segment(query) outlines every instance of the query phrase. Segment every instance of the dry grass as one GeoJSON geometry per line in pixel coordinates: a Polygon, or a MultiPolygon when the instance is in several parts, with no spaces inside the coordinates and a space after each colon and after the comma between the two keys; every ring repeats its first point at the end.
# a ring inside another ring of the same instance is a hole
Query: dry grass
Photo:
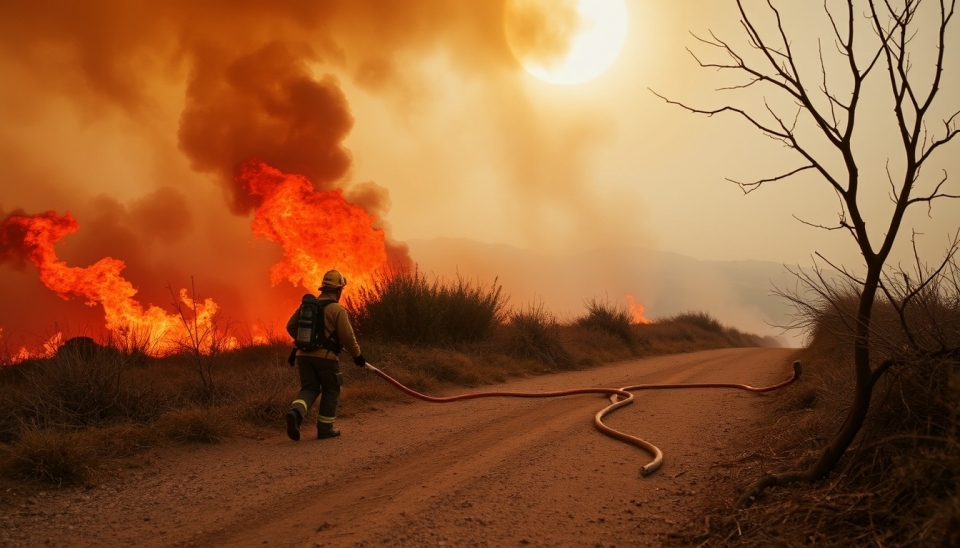
{"type": "MultiPolygon", "coordinates": [[[[264,428],[280,429],[285,411],[300,387],[296,372],[286,364],[289,345],[251,346],[209,357],[208,376],[201,383],[190,355],[154,359],[97,346],[83,340],[51,358],[0,368],[0,446],[7,456],[0,465],[0,478],[33,479],[62,484],[86,480],[97,462],[133,458],[152,447],[169,444],[216,443],[244,430],[264,428]]],[[[592,325],[562,324],[540,306],[533,305],[512,313],[506,323],[500,317],[480,340],[472,338],[453,344],[446,335],[432,345],[397,344],[390,338],[362,337],[366,359],[417,391],[434,394],[465,389],[563,369],[582,368],[643,355],[731,346],[734,339],[673,319],[642,326],[626,325],[627,331],[613,331],[592,325]]],[[[345,362],[342,368],[345,380],[337,415],[346,417],[374,409],[386,402],[403,402],[412,400],[378,378],[345,362]]],[[[498,297],[491,290],[473,286],[479,303],[486,303],[488,319],[498,297]]]]}
{"type": "Polygon", "coordinates": [[[509,319],[508,332],[505,348],[509,354],[521,360],[534,360],[556,370],[570,369],[573,365],[573,358],[564,345],[560,337],[560,326],[555,316],[544,307],[543,302],[530,304],[526,307],[511,313],[509,319]]]}
{"type": "MultiPolygon", "coordinates": [[[[708,546],[792,546],[804,544],[832,546],[957,546],[960,541],[960,434],[957,420],[960,415],[960,365],[955,361],[917,358],[888,372],[877,386],[866,425],[831,476],[817,484],[767,490],[759,502],[743,510],[734,510],[731,505],[743,488],[765,472],[804,468],[838,430],[845,416],[853,384],[849,337],[844,319],[849,310],[834,309],[817,318],[811,346],[803,351],[804,377],[799,384],[768,399],[770,421],[744,436],[743,446],[752,450],[718,469],[712,482],[722,486],[707,508],[680,537],[682,542],[708,546]]],[[[896,317],[888,306],[880,302],[875,329],[886,334],[875,347],[878,362],[900,349],[896,317]]],[[[960,319],[960,307],[951,314],[939,307],[939,321],[954,322],[960,319]]],[[[951,344],[959,344],[960,332],[953,332],[951,344]]],[[[845,299],[843,307],[854,306],[853,299],[845,299]]],[[[924,328],[918,320],[913,328],[924,328]]]]}
{"type": "Polygon", "coordinates": [[[225,409],[219,408],[188,407],[176,410],[166,415],[159,420],[156,429],[169,439],[182,443],[219,443],[233,431],[234,425],[225,409]]]}
{"type": "Polygon", "coordinates": [[[362,288],[358,300],[346,304],[353,318],[357,332],[369,337],[412,344],[438,345],[449,346],[483,340],[504,318],[507,300],[496,280],[488,286],[459,277],[451,281],[439,278],[429,281],[423,273],[414,271],[396,273],[380,277],[370,289],[362,288]]]}
{"type": "Polygon", "coordinates": [[[6,474],[15,478],[50,483],[60,486],[82,483],[90,477],[98,463],[97,455],[90,437],[76,433],[48,428],[27,427],[23,430],[15,443],[8,446],[0,446],[2,450],[2,468],[6,474]]]}

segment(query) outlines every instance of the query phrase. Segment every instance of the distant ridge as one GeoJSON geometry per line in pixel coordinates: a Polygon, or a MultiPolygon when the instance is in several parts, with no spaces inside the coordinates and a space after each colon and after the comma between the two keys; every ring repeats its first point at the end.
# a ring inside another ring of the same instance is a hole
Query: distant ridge
{"type": "Polygon", "coordinates": [[[518,307],[537,300],[561,317],[570,319],[583,313],[584,302],[594,297],[624,304],[628,293],[645,306],[644,315],[649,318],[664,317],[691,310],[701,310],[709,313],[725,324],[764,336],[775,336],[791,346],[800,344],[796,333],[782,334],[782,329],[770,326],[786,324],[792,310],[784,300],[771,294],[774,288],[793,288],[796,281],[783,265],[767,261],[704,261],[669,252],[643,249],[581,252],[564,255],[543,254],[502,244],[489,244],[462,238],[438,238],[408,241],[411,255],[421,272],[450,279],[459,275],[488,284],[496,278],[510,296],[511,305],[518,307]]]}

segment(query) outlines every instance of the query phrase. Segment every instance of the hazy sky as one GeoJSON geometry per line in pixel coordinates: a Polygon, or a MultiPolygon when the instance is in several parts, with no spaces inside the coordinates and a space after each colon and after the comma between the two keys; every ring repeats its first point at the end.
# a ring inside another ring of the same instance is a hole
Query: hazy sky
{"type": "MultiPolygon", "coordinates": [[[[859,264],[850,236],[803,226],[792,215],[823,225],[837,221],[837,199],[822,181],[809,177],[773,184],[747,196],[725,178],[747,180],[776,174],[799,164],[789,152],[733,116],[702,117],[664,103],[648,89],[701,107],[759,103],[760,96],[713,91],[732,82],[729,76],[698,67],[686,48],[715,61],[723,58],[690,35],[713,32],[739,47],[745,43],[735,2],[715,0],[627,0],[627,41],[612,67],[594,79],[578,85],[552,85],[528,75],[506,45],[502,2],[493,0],[411,0],[143,2],[123,0],[80,2],[4,2],[0,10],[0,218],[15,210],[73,212],[81,228],[56,247],[62,259],[82,267],[108,254],[127,261],[126,274],[149,302],[167,302],[165,281],[177,285],[192,274],[245,310],[236,314],[249,319],[276,295],[248,289],[263,284],[279,250],[249,234],[250,215],[231,179],[236,163],[257,155],[287,172],[305,173],[318,188],[344,188],[347,197],[378,216],[394,240],[460,237],[553,253],[600,249],[656,248],[703,259],[755,259],[807,264],[815,251],[852,266],[859,264]]],[[[868,225],[879,234],[888,207],[884,166],[898,163],[883,121],[890,111],[884,81],[878,78],[858,147],[870,155],[868,225]]],[[[918,208],[909,220],[921,233],[924,252],[941,250],[958,225],[960,202],[918,208]]],[[[816,54],[816,35],[828,36],[821,2],[789,3],[787,28],[801,51],[816,54]]],[[[0,266],[0,280],[20,295],[5,297],[6,309],[32,307],[29,295],[38,290],[34,270],[11,263],[0,266]]],[[[948,65],[941,98],[960,97],[960,31],[948,36],[948,65]]],[[[960,155],[954,145],[927,174],[958,174],[960,155]]],[[[811,88],[820,84],[816,65],[809,64],[811,88]]],[[[837,61],[830,42],[824,41],[828,66],[837,61]]],[[[916,40],[929,39],[934,26],[926,26],[916,40]]],[[[926,59],[915,59],[918,73],[930,65],[926,59]]],[[[941,100],[943,113],[960,105],[941,100]]]]}

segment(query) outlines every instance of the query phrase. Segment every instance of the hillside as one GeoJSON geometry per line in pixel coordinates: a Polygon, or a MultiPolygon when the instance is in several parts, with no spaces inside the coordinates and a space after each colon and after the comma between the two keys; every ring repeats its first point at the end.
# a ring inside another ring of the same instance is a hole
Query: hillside
{"type": "Polygon", "coordinates": [[[792,287],[795,281],[782,264],[765,261],[703,261],[668,252],[644,250],[593,251],[567,255],[548,255],[499,244],[488,244],[466,239],[439,238],[408,241],[412,256],[422,271],[448,278],[455,277],[458,272],[469,278],[490,281],[496,276],[516,307],[538,299],[561,317],[572,317],[582,313],[585,300],[598,297],[625,304],[628,293],[645,306],[644,315],[649,318],[664,317],[690,310],[702,310],[714,316],[723,323],[750,332],[778,337],[791,346],[801,342],[769,324],[785,324],[791,311],[784,300],[771,294],[774,287],[792,287]]]}

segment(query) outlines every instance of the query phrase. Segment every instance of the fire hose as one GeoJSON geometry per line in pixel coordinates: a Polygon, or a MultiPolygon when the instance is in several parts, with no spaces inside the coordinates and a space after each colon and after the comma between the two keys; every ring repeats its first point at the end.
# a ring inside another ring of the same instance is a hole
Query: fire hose
{"type": "Polygon", "coordinates": [[[773,391],[790,385],[800,378],[802,371],[801,362],[796,360],[793,364],[793,373],[792,377],[780,383],[764,387],[755,387],[743,384],[723,383],[640,384],[619,388],[585,388],[545,392],[479,392],[440,397],[426,395],[409,388],[371,364],[367,361],[365,368],[373,372],[403,392],[415,398],[432,403],[447,403],[464,400],[495,397],[508,398],[550,398],[586,394],[604,394],[608,396],[611,403],[597,413],[594,418],[594,426],[606,435],[640,448],[649,453],[654,458],[639,470],[642,477],[653,473],[661,466],[663,459],[663,452],[650,442],[614,429],[604,424],[602,419],[612,412],[633,402],[634,396],[633,391],[661,389],[728,388],[757,393],[773,391]]]}

